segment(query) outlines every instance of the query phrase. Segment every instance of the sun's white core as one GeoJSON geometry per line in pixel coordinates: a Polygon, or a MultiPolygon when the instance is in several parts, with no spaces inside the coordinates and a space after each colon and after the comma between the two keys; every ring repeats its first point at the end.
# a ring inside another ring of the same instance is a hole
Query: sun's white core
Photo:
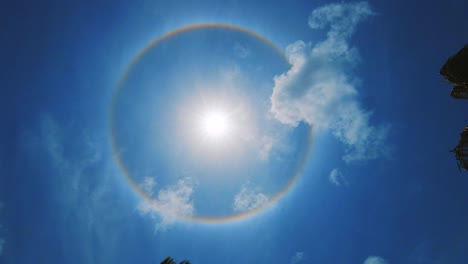
{"type": "Polygon", "coordinates": [[[209,137],[217,139],[226,136],[230,128],[229,118],[226,114],[220,111],[212,111],[205,113],[202,117],[201,122],[201,126],[204,134],[209,137]]]}

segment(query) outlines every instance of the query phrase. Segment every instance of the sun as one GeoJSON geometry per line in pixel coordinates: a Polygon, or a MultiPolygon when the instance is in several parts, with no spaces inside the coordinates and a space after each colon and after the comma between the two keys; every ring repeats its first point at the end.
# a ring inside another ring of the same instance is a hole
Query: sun
{"type": "Polygon", "coordinates": [[[218,110],[213,110],[203,114],[201,120],[201,128],[204,135],[209,138],[216,139],[220,139],[224,137],[230,132],[231,126],[229,118],[227,114],[222,111],[218,110]]]}

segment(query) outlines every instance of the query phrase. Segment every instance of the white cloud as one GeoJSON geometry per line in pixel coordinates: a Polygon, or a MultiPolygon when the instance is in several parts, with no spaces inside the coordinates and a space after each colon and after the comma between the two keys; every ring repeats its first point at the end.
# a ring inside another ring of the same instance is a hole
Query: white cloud
{"type": "Polygon", "coordinates": [[[348,183],[344,176],[340,170],[336,168],[334,168],[330,173],[329,178],[330,182],[331,182],[337,186],[346,185],[348,185],[348,183]]]}
{"type": "Polygon", "coordinates": [[[380,257],[376,256],[369,256],[364,262],[364,264],[388,264],[388,262],[384,259],[380,257]]]}
{"type": "Polygon", "coordinates": [[[270,155],[270,153],[273,147],[274,141],[273,137],[269,136],[263,136],[261,140],[261,144],[259,154],[259,158],[264,161],[269,159],[270,155]]]}
{"type": "Polygon", "coordinates": [[[154,189],[156,185],[156,182],[154,178],[152,177],[145,177],[143,182],[144,183],[140,184],[141,189],[148,195],[151,196],[154,194],[154,189]]]}
{"type": "Polygon", "coordinates": [[[304,252],[296,252],[296,254],[292,257],[291,262],[291,264],[295,264],[301,262],[303,260],[304,256],[304,252]]]}
{"type": "MultiPolygon", "coordinates": [[[[330,30],[327,36],[328,37],[327,41],[332,42],[332,40],[343,41],[351,36],[360,22],[367,17],[375,14],[371,9],[368,3],[364,1],[360,2],[348,3],[339,3],[329,4],[313,10],[309,18],[308,24],[313,29],[320,29],[330,25],[330,30]]],[[[343,45],[343,49],[347,49],[347,45],[343,45]]],[[[337,52],[341,52],[343,50],[338,48],[337,52]]]]}
{"type": "Polygon", "coordinates": [[[242,186],[240,192],[235,195],[234,200],[233,207],[234,211],[240,212],[252,210],[261,207],[266,204],[269,200],[268,196],[262,193],[257,190],[252,188],[248,184],[242,186]]]}
{"type": "Polygon", "coordinates": [[[329,30],[325,39],[314,44],[299,40],[289,45],[286,49],[286,54],[292,66],[288,71],[274,78],[275,84],[271,98],[271,111],[277,120],[285,124],[295,126],[302,121],[312,125],[319,129],[328,131],[346,146],[346,152],[342,158],[347,162],[374,159],[387,154],[388,150],[385,145],[388,129],[388,125],[373,126],[370,121],[372,113],[363,109],[357,99],[359,79],[351,74],[351,70],[360,60],[358,50],[349,44],[349,40],[359,23],[374,13],[366,2],[326,5],[314,10],[309,17],[309,26],[313,29],[320,29],[328,26],[329,30]]]}
{"type": "MultiPolygon", "coordinates": [[[[148,215],[152,218],[158,221],[156,227],[157,230],[165,230],[168,226],[177,222],[180,217],[189,217],[193,215],[194,211],[194,206],[192,198],[193,190],[193,185],[188,178],[177,181],[176,185],[168,186],[167,188],[159,190],[157,197],[154,198],[154,201],[143,201],[139,204],[138,209],[142,215],[148,215]]],[[[150,177],[146,177],[143,185],[147,187],[151,185],[154,189],[155,183],[154,179],[149,181],[150,177]]],[[[153,193],[153,188],[148,192],[153,193]]]]}

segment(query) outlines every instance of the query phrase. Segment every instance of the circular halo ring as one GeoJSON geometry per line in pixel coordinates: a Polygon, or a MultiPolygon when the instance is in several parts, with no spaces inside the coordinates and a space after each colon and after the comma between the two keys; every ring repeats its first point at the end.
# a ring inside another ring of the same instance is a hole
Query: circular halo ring
{"type": "MultiPolygon", "coordinates": [[[[148,51],[157,46],[161,42],[174,36],[188,31],[199,30],[210,28],[226,29],[246,34],[259,40],[274,50],[289,64],[288,60],[283,50],[276,46],[272,41],[257,33],[247,29],[237,26],[228,24],[208,23],[202,23],[183,27],[170,32],[154,40],[137,54],[131,61],[118,81],[117,86],[112,96],[109,126],[110,124],[110,138],[113,154],[126,180],[135,192],[148,202],[152,204],[157,208],[160,208],[159,203],[146,193],[133,179],[130,173],[124,164],[120,157],[114,131],[115,111],[116,103],[118,96],[123,88],[123,84],[127,78],[132,68],[148,51]]],[[[296,184],[302,173],[306,163],[310,155],[314,137],[314,132],[311,126],[309,133],[306,144],[307,144],[306,151],[294,172],[294,175],[288,183],[266,203],[262,206],[251,210],[235,214],[229,216],[215,217],[189,216],[181,214],[176,216],[181,220],[203,223],[224,223],[243,219],[249,216],[253,216],[274,204],[282,198],[296,184]]]]}

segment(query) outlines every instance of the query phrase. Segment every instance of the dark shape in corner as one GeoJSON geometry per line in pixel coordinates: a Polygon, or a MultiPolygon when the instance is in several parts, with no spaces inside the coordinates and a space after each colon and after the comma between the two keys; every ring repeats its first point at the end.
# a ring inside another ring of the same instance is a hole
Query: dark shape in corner
{"type": "Polygon", "coordinates": [[[459,51],[454,55],[450,57],[440,70],[440,74],[444,76],[447,81],[451,82],[454,86],[451,92],[451,96],[458,99],[468,99],[468,43],[459,51]]]}
{"type": "MultiPolygon", "coordinates": [[[[169,257],[167,257],[167,258],[163,260],[160,264],[177,264],[174,260],[173,258],[169,257]]],[[[180,264],[190,264],[190,261],[186,260],[184,260],[179,263],[180,264]]]]}
{"type": "Polygon", "coordinates": [[[463,131],[460,135],[460,139],[458,145],[450,152],[454,152],[457,160],[458,166],[460,169],[464,168],[462,169],[468,170],[468,126],[466,126],[463,131]]]}

